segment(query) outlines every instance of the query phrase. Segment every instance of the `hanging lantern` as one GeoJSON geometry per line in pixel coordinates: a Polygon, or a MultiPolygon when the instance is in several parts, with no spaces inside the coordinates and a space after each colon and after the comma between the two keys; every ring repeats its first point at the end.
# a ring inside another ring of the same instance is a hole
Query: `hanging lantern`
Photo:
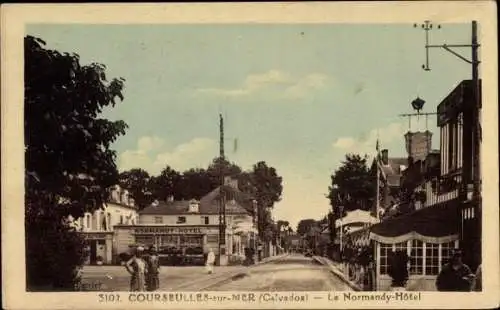
{"type": "Polygon", "coordinates": [[[414,110],[418,111],[417,112],[418,114],[422,110],[425,103],[425,101],[418,97],[416,99],[411,102],[411,104],[414,110]]]}

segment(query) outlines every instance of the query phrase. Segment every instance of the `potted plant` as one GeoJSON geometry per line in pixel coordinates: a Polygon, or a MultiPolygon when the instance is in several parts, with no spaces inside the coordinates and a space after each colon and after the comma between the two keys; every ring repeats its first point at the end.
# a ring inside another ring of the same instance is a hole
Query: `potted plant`
{"type": "Polygon", "coordinates": [[[390,258],[388,273],[391,278],[392,278],[391,289],[397,291],[406,290],[406,285],[409,276],[408,271],[408,263],[409,259],[407,253],[404,251],[397,251],[393,252],[390,258]]]}

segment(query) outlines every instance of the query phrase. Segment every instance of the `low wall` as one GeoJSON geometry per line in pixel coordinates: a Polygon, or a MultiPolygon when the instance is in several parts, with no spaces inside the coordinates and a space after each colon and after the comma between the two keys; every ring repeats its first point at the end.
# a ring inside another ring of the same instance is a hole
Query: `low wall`
{"type": "MultiPolygon", "coordinates": [[[[407,291],[437,291],[435,284],[437,276],[428,276],[416,275],[414,276],[410,276],[406,286],[407,291]]],[[[389,276],[385,275],[379,277],[377,291],[389,291],[391,284],[392,280],[389,276]]]]}

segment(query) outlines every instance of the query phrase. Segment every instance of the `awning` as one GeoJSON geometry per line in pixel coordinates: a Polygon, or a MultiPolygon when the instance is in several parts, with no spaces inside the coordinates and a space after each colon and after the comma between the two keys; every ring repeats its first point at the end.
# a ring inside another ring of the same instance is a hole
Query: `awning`
{"type": "Polygon", "coordinates": [[[455,199],[435,205],[423,208],[414,212],[384,221],[371,227],[370,232],[370,239],[383,243],[389,244],[403,242],[412,239],[417,239],[426,242],[438,243],[455,241],[458,236],[460,219],[459,216],[459,201],[455,199]]]}

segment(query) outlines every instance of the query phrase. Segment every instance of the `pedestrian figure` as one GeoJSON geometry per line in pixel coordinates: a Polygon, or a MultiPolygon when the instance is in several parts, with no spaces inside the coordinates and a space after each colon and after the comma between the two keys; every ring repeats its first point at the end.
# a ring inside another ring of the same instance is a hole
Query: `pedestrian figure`
{"type": "Polygon", "coordinates": [[[462,262],[462,254],[460,250],[456,250],[453,254],[450,262],[445,265],[442,269],[437,278],[436,282],[436,286],[439,291],[471,291],[474,278],[475,277],[471,270],[467,265],[462,262]]]}
{"type": "Polygon", "coordinates": [[[159,257],[155,246],[151,246],[149,250],[149,256],[147,260],[147,273],[146,278],[147,290],[150,291],[154,291],[158,289],[159,287],[159,270],[160,268],[159,257]]]}
{"type": "Polygon", "coordinates": [[[207,274],[211,274],[214,272],[215,256],[215,255],[212,249],[210,248],[207,255],[206,266],[206,271],[209,273],[207,274]]]}
{"type": "Polygon", "coordinates": [[[130,289],[132,291],[145,291],[146,287],[145,279],[145,275],[147,271],[147,266],[145,261],[143,257],[144,248],[140,246],[137,247],[133,256],[125,265],[126,270],[131,274],[130,289]]]}

